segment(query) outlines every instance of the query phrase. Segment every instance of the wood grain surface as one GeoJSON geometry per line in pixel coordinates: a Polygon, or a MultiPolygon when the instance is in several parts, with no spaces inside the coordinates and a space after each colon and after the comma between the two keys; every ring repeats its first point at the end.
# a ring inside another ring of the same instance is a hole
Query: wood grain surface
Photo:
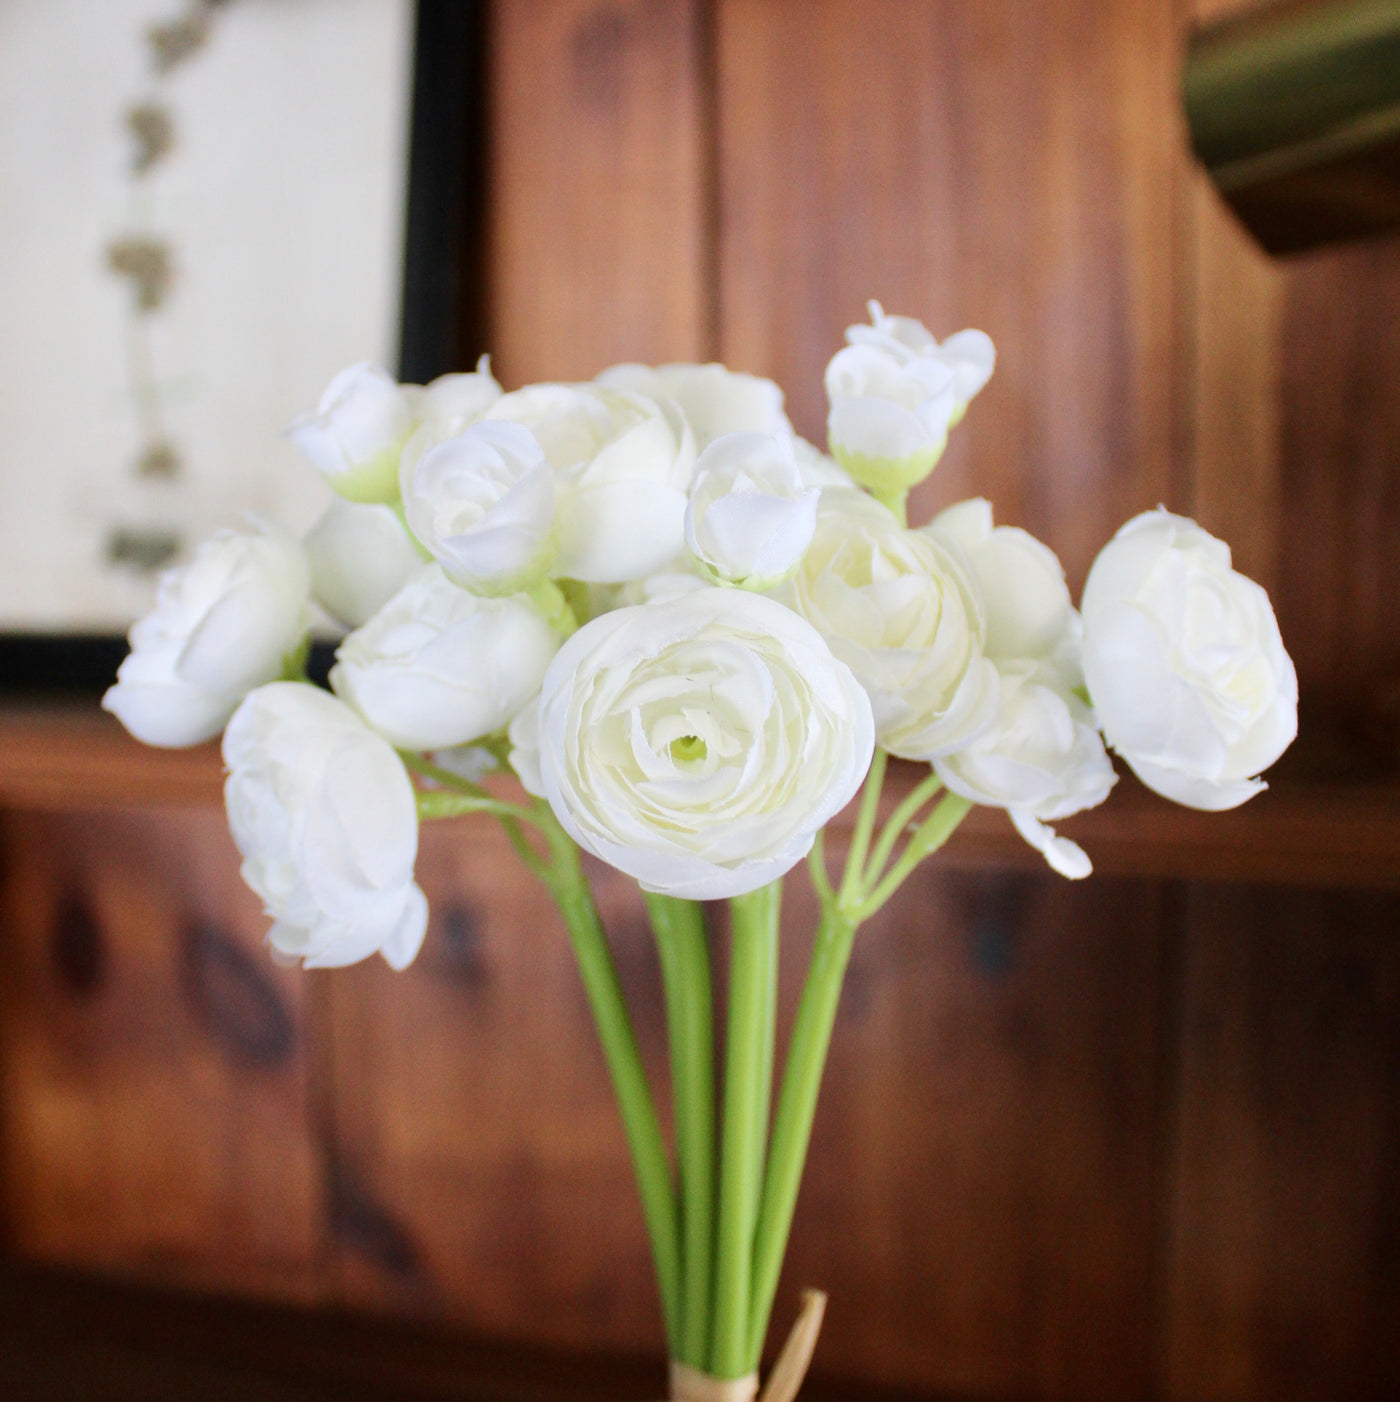
{"type": "Polygon", "coordinates": [[[0,945],[0,1138],[8,1240],[22,1253],[46,1260],[307,1300],[318,1294],[325,1260],[319,1154],[310,1132],[307,1009],[316,985],[268,960],[260,905],[238,878],[236,854],[218,810],[176,811],[152,807],[109,814],[4,815],[3,941],[0,945]]]}
{"type": "Polygon", "coordinates": [[[508,388],[539,380],[587,380],[611,363],[706,359],[709,352],[709,147],[705,120],[709,95],[702,69],[703,36],[700,0],[512,0],[492,7],[490,328],[495,372],[508,388]]]}
{"type": "MultiPolygon", "coordinates": [[[[1273,791],[1236,813],[1207,816],[1168,806],[1125,778],[1108,806],[1064,824],[1097,863],[1093,883],[1063,884],[988,810],[862,936],[847,988],[774,1329],[783,1330],[802,1284],[832,1290],[817,1377],[910,1396],[1235,1402],[1381,1398],[1400,1393],[1396,1015],[1400,869],[1400,244],[1266,263],[1189,164],[1175,88],[1184,26],[1236,0],[498,0],[492,8],[490,346],[503,382],[589,376],[614,361],[711,358],[779,378],[800,431],[823,436],[822,368],[869,295],[946,333],[977,324],[997,339],[1000,361],[915,512],[976,492],[1057,547],[1077,588],[1096,550],[1126,516],[1161,503],[1196,514],[1271,591],[1303,684],[1303,739],[1273,791]]],[[[375,964],[314,976],[274,968],[221,819],[218,753],[141,751],[104,716],[9,710],[0,716],[0,1150],[6,1241],[31,1259],[430,1320],[530,1349],[654,1355],[660,1335],[644,1238],[598,1049],[557,916],[486,824],[446,823],[425,831],[419,870],[433,913],[424,955],[402,976],[375,964]]],[[[601,899],[650,1073],[665,1087],[655,955],[627,883],[599,870],[601,899]]],[[[455,1395],[446,1368],[425,1384],[410,1348],[379,1336],[344,1394],[455,1395]]],[[[781,1015],[786,1028],[805,958],[812,900],[801,872],[789,884],[781,1015]]],[[[525,1368],[491,1396],[565,1396],[525,1368]]],[[[199,1376],[186,1352],[141,1397],[199,1376]]]]}
{"type": "Polygon", "coordinates": [[[997,373],[953,436],[946,459],[911,500],[911,520],[972,493],[990,497],[1001,522],[1023,526],[1053,542],[1076,586],[1114,523],[1173,496],[1176,205],[1182,169],[1174,87],[1177,29],[1171,4],[1126,0],[1089,3],[910,4],[897,0],[719,0],[717,20],[720,214],[720,348],[724,362],[778,379],[800,432],[824,442],[826,406],[821,376],[847,325],[864,319],[866,298],[922,319],[941,337],[969,324],[987,330],[998,346],[997,373]]]}

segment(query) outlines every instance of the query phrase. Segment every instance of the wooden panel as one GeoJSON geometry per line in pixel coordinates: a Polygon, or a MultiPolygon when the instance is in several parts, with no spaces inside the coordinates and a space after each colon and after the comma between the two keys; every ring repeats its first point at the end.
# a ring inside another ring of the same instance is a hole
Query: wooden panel
{"type": "Polygon", "coordinates": [[[0,1111],[3,1115],[3,1184],[10,1239],[19,1252],[41,1259],[299,1297],[317,1293],[321,1258],[320,1165],[308,1126],[307,981],[270,963],[265,946],[266,919],[237,876],[237,858],[219,812],[152,810],[105,814],[5,815],[3,829],[6,865],[0,950],[0,1111]]]}
{"type": "Polygon", "coordinates": [[[895,0],[720,0],[718,27],[721,349],[725,362],[779,379],[801,432],[824,441],[823,367],[870,296],[923,319],[940,336],[969,324],[990,332],[1000,349],[997,373],[956,434],[945,462],[916,496],[913,516],[973,493],[989,495],[1004,523],[1025,525],[1055,545],[1076,583],[1108,534],[1130,514],[1172,498],[1176,200],[1181,164],[1175,80],[1178,36],[1171,4],[1116,0],[1069,3],[911,4],[895,0]]]}
{"type": "Polygon", "coordinates": [[[708,351],[708,188],[698,0],[501,0],[493,8],[491,329],[497,375],[509,386],[545,379],[588,379],[610,363],[703,359],[708,351]]]}
{"type": "Polygon", "coordinates": [[[1287,562],[1278,588],[1278,616],[1299,670],[1304,722],[1326,723],[1339,744],[1320,758],[1335,777],[1400,772],[1400,548],[1400,239],[1369,247],[1314,255],[1291,272],[1283,330],[1281,457],[1281,558],[1287,562]]]}
{"type": "Polygon", "coordinates": [[[1400,963],[1400,904],[1395,897],[1320,891],[1282,895],[1243,887],[1195,890],[1190,899],[1180,1026],[1181,1072],[1176,1151],[1172,1169],[1174,1230],[1167,1283],[1166,1396],[1194,1402],[1247,1398],[1292,1399],[1379,1398],[1400,1394],[1400,963]]]}
{"type": "MultiPolygon", "coordinates": [[[[1228,814],[1204,814],[1165,802],[1125,775],[1105,806],[1065,821],[1064,831],[1086,847],[1100,872],[1122,876],[1250,879],[1308,884],[1344,883],[1366,887],[1400,885],[1400,792],[1394,785],[1280,784],[1264,797],[1228,814]]],[[[88,709],[0,710],[0,805],[51,812],[69,811],[78,795],[86,808],[127,808],[138,801],[210,807],[222,804],[222,768],[216,743],[184,751],[154,750],[134,742],[110,716],[88,709]]],[[[961,867],[1041,869],[1041,859],[1017,836],[1002,811],[979,809],[971,814],[950,845],[947,858],[961,867]]],[[[915,778],[917,767],[897,765],[887,788],[889,808],[915,778]]],[[[491,782],[509,797],[520,793],[511,780],[491,782]]],[[[854,819],[850,813],[835,820],[838,828],[854,819]]]]}
{"type": "MultiPolygon", "coordinates": [[[[817,1361],[823,1370],[897,1386],[995,1396],[1142,1398],[1151,1373],[1151,1256],[1164,900],[1155,886],[1103,880],[1075,887],[1047,874],[1018,878],[950,875],[932,864],[859,937],[839,1018],[778,1313],[779,1330],[791,1316],[798,1287],[815,1284],[834,1290],[817,1361]]],[[[801,881],[789,883],[794,924],[783,951],[795,976],[811,910],[801,881]]]]}
{"type": "Polygon", "coordinates": [[[1190,398],[1193,410],[1192,516],[1231,544],[1235,566],[1277,594],[1279,579],[1279,458],[1281,366],[1280,357],[1286,273],[1264,255],[1227,208],[1202,172],[1194,173],[1191,207],[1194,244],[1194,296],[1182,313],[1194,319],[1195,354],[1190,398]]]}
{"type": "MultiPolygon", "coordinates": [[[[1231,542],[1238,566],[1264,583],[1273,596],[1286,644],[1298,665],[1302,695],[1300,743],[1288,762],[1293,772],[1312,777],[1367,779],[1400,773],[1400,616],[1393,606],[1400,582],[1400,413],[1395,388],[1400,382],[1400,242],[1395,239],[1283,261],[1268,260],[1197,171],[1191,210],[1192,301],[1181,312],[1193,325],[1193,509],[1202,523],[1231,542]]],[[[1212,21],[1240,7],[1238,0],[1194,0],[1195,18],[1212,21]]]]}
{"type": "MultiPolygon", "coordinates": [[[[326,976],[333,991],[337,1092],[338,1230],[350,1302],[446,1314],[484,1333],[572,1347],[657,1349],[662,1336],[650,1261],[618,1116],[564,928],[547,892],[518,862],[493,822],[438,823],[425,832],[418,870],[433,910],[424,953],[407,973],[395,974],[376,962],[326,976]]],[[[599,892],[650,1068],[663,1077],[666,1057],[659,983],[639,898],[617,874],[599,872],[599,892]]]]}

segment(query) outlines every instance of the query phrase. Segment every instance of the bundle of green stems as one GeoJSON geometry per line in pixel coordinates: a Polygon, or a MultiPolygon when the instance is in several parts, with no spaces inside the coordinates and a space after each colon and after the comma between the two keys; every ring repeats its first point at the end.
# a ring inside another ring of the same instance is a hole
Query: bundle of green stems
{"type": "Polygon", "coordinates": [[[839,997],[857,929],[886,903],[917,865],[947,840],[971,806],[930,775],[914,786],[878,826],[888,756],[878,749],[861,793],[840,879],[832,883],[820,834],[808,862],[821,913],[774,1103],[781,880],[730,900],[728,992],[721,1081],[717,1082],[717,1043],[710,943],[702,904],[663,895],[644,895],[659,956],[667,1015],[674,1135],[673,1162],[579,849],[541,799],[527,806],[495,798],[477,785],[413,756],[404,756],[415,772],[439,786],[418,795],[422,818],[486,811],[500,820],[519,855],[550,889],[561,911],[579,966],[613,1085],[640,1193],[671,1358],[718,1379],[746,1378],[759,1366],[795,1208],[839,997]]]}

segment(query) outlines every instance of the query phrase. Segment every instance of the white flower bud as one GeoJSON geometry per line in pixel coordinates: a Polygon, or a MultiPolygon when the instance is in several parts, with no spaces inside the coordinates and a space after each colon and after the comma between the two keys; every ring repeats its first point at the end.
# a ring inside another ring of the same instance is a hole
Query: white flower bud
{"type": "Polygon", "coordinates": [[[595,384],[676,402],[693,430],[698,450],[702,451],[714,440],[729,433],[748,432],[792,436],[792,428],[783,410],[783,391],[772,380],[729,370],[721,364],[677,363],[654,367],[628,363],[612,367],[597,376],[595,384]]]}
{"type": "Polygon", "coordinates": [[[520,424],[485,420],[467,426],[453,436],[438,439],[429,424],[418,430],[402,454],[402,489],[405,514],[411,530],[456,583],[479,594],[502,595],[531,590],[546,577],[555,554],[555,476],[534,436],[520,424]]]}
{"type": "Polygon", "coordinates": [[[1087,856],[1076,844],[1055,834],[1045,823],[1096,806],[1105,800],[1116,779],[1088,707],[1074,695],[1059,692],[1035,680],[1033,663],[1020,663],[1000,668],[998,716],[992,726],[962,749],[935,762],[935,769],[947,788],[977,803],[1007,809],[1021,835],[1041,852],[1055,871],[1072,879],[1087,876],[1092,870],[1087,856]]]}
{"type": "Polygon", "coordinates": [[[839,350],[828,365],[825,378],[830,404],[828,434],[831,451],[839,463],[856,481],[880,492],[906,490],[928,475],[942,456],[956,406],[954,372],[935,358],[903,359],[881,348],[855,345],[839,350]]]}
{"type": "Polygon", "coordinates": [[[954,373],[955,423],[962,417],[968,404],[987,383],[995,367],[995,349],[990,337],[980,330],[968,329],[953,334],[940,344],[921,322],[911,318],[887,315],[877,300],[867,304],[873,325],[858,324],[847,329],[846,336],[850,344],[876,347],[900,356],[938,359],[954,373]]]}
{"type": "Polygon", "coordinates": [[[804,487],[794,456],[790,437],[737,432],[715,440],[699,457],[685,515],[685,536],[691,553],[710,580],[759,590],[770,589],[794,573],[814,533],[819,489],[804,487]]]}
{"type": "Polygon", "coordinates": [[[985,655],[999,666],[1026,661],[1037,663],[1037,679],[1064,692],[1084,685],[1080,661],[1081,621],[1073,606],[1062,565],[1052,550],[1021,528],[994,527],[991,506],[985,499],[973,498],[946,509],[922,530],[927,534],[959,549],[970,566],[986,615],[985,655]]]}
{"type": "Polygon", "coordinates": [[[559,544],[554,574],[591,583],[625,583],[658,571],[685,549],[683,522],[695,456],[694,437],[681,412],[672,402],[600,386],[536,385],[503,396],[488,410],[488,420],[512,421],[530,428],[554,469],[558,499],[559,544]]]}
{"type": "Polygon", "coordinates": [[[224,791],[230,827],[243,860],[241,873],[275,922],[268,937],[275,950],[312,967],[337,967],[357,962],[378,951],[395,970],[405,968],[417,954],[427,927],[427,904],[413,877],[418,831],[414,792],[402,764],[387,742],[369,731],[340,701],[311,685],[279,682],[252,691],[229,722],[222,749],[229,772],[224,791]]]}
{"type": "Polygon", "coordinates": [[[301,545],[283,529],[252,520],[241,529],[221,531],[200,547],[189,563],[162,575],[154,609],[130,629],[131,650],[102,702],[136,738],[154,746],[179,747],[196,744],[215,736],[250,689],[281,676],[287,656],[297,648],[309,625],[309,569],[301,545]]]}
{"type": "Polygon", "coordinates": [[[384,505],[358,505],[337,498],[303,540],[311,570],[312,593],[318,603],[335,619],[351,628],[362,625],[391,597],[424,562],[416,544],[393,509],[384,505]]]}
{"type": "Polygon", "coordinates": [[[1193,522],[1160,509],[1131,519],[1102,550],[1091,569],[1082,600],[1084,674],[1105,737],[1147,786],[1177,802],[1200,809],[1223,810],[1239,805],[1266,787],[1256,776],[1280,756],[1296,735],[1298,690],[1295,669],[1283,646],[1272,606],[1262,587],[1232,569],[1229,547],[1193,522]]]}
{"type": "Polygon", "coordinates": [[[330,679],[333,690],[377,732],[401,749],[426,750],[462,745],[503,729],[535,692],[561,640],[524,596],[483,598],[455,586],[436,565],[426,566],[366,624],[342,641],[330,679]]]}
{"type": "Polygon", "coordinates": [[[489,355],[482,355],[474,372],[450,373],[438,377],[424,386],[403,386],[418,426],[429,425],[438,437],[447,437],[479,419],[502,394],[502,389],[490,372],[489,355]]]}
{"type": "Polygon", "coordinates": [[[321,396],[316,413],[299,417],[285,432],[340,496],[356,502],[392,502],[398,497],[398,463],[400,451],[415,425],[409,397],[386,371],[367,362],[351,366],[336,375],[321,396]]]}

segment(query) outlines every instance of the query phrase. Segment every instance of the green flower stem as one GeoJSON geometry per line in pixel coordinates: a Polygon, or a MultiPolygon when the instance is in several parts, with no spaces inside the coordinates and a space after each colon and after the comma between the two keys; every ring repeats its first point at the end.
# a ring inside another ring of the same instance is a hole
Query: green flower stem
{"type": "Polygon", "coordinates": [[[712,984],[703,909],[694,902],[648,893],[645,898],[659,952],[666,1005],[671,1058],[676,1143],[681,1189],[682,1281],[677,1359],[695,1368],[705,1370],[710,1331],[714,1236],[715,1151],[715,1097],[712,984]]]}
{"type": "Polygon", "coordinates": [[[307,666],[312,644],[310,632],[302,636],[298,643],[283,658],[281,680],[304,683],[308,681],[307,666]]]}
{"type": "Polygon", "coordinates": [[[528,596],[543,617],[562,637],[567,638],[577,631],[579,626],[575,612],[569,600],[558,584],[549,579],[545,579],[528,592],[528,596]]]}
{"type": "Polygon", "coordinates": [[[833,901],[824,906],[805,983],[793,1027],[783,1082],[776,1111],[771,1147],[754,1240],[752,1284],[745,1350],[738,1372],[742,1374],[758,1367],[793,1216],[842,983],[858,922],[833,901]]]}
{"type": "Polygon", "coordinates": [[[892,851],[901,829],[934,791],[926,779],[897,808],[880,839],[868,872],[863,872],[885,767],[872,764],[838,895],[831,897],[829,885],[818,884],[822,915],[791,1036],[777,1109],[754,1241],[753,1276],[746,1371],[758,1367],[793,1218],[842,984],[858,926],[884,904],[919,862],[943,844],[972,806],[967,800],[949,793],[913,834],[900,857],[872,891],[869,886],[892,851]]]}
{"type": "Polygon", "coordinates": [[[860,921],[867,919],[882,907],[921,861],[944,844],[974,805],[960,795],[949,793],[911,837],[904,851],[889,871],[865,897],[858,908],[857,917],[860,921]]]}
{"type": "Polygon", "coordinates": [[[885,867],[901,834],[924,805],[943,787],[936,773],[930,771],[929,775],[912,789],[891,815],[882,832],[868,863],[863,879],[867,886],[878,878],[885,867]]]}
{"type": "Polygon", "coordinates": [[[446,818],[482,812],[510,818],[515,821],[533,821],[529,811],[514,804],[485,795],[481,797],[441,789],[415,792],[415,802],[419,820],[446,818]]]}
{"type": "Polygon", "coordinates": [[[714,1329],[708,1371],[723,1380],[741,1377],[751,1371],[749,1340],[754,1238],[762,1181],[772,1079],[781,883],[776,882],[731,901],[731,952],[723,1130],[714,1297],[714,1329]]]}
{"type": "Polygon", "coordinates": [[[901,526],[907,526],[907,505],[908,489],[895,488],[885,491],[872,488],[872,495],[894,515],[901,526]]]}
{"type": "Polygon", "coordinates": [[[476,812],[490,813],[518,824],[522,822],[535,823],[535,815],[530,809],[508,801],[495,799],[484,788],[450,770],[434,764],[413,751],[398,751],[406,769],[441,786],[440,791],[416,791],[415,798],[419,819],[441,818],[476,812]]]}
{"type": "Polygon", "coordinates": [[[857,820],[848,851],[845,869],[837,897],[838,903],[849,904],[859,889],[877,815],[888,758],[885,750],[876,748],[863,787],[857,820]]]}
{"type": "Polygon", "coordinates": [[[547,840],[552,861],[546,877],[568,929],[607,1062],[632,1159],[655,1264],[668,1342],[673,1354],[679,1346],[681,1267],[679,1216],[668,1156],[633,1030],[606,938],[582,866],[579,850],[548,809],[539,804],[539,821],[547,840]]]}

